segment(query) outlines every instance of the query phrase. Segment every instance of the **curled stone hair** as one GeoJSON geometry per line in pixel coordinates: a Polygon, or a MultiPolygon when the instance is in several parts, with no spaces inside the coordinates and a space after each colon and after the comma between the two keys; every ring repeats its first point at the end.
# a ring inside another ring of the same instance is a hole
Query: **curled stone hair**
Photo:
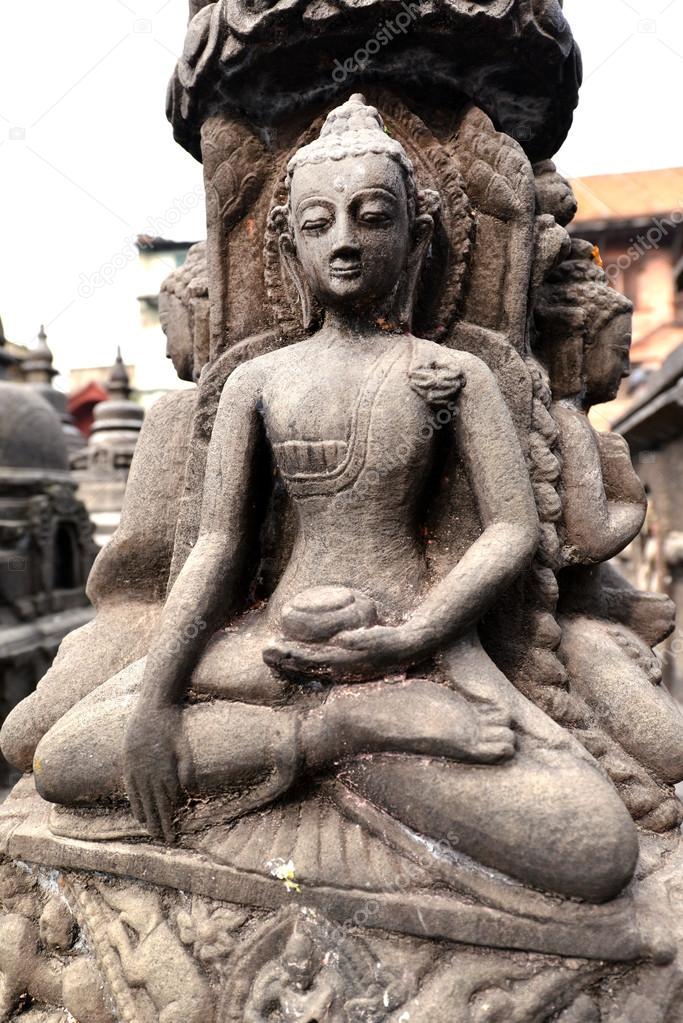
{"type": "Polygon", "coordinates": [[[573,327],[591,326],[591,333],[599,331],[616,316],[622,313],[630,314],[633,310],[632,302],[609,285],[608,280],[596,256],[596,251],[592,243],[581,239],[573,239],[570,255],[547,278],[538,297],[535,310],[537,321],[562,321],[573,327]]]}
{"type": "MultiPolygon", "coordinates": [[[[401,143],[388,134],[379,111],[375,107],[367,105],[363,95],[354,93],[348,101],[329,113],[318,138],[298,149],[289,161],[284,184],[288,202],[284,205],[277,205],[271,210],[267,233],[280,238],[280,246],[294,254],[294,245],[289,198],[293,176],[297,169],[303,166],[374,154],[387,156],[399,165],[406,188],[409,220],[413,233],[421,230],[431,236],[434,216],[438,214],[441,205],[439,194],[431,189],[418,189],[414,166],[401,143]]],[[[415,273],[409,273],[403,287],[402,320],[407,323],[412,315],[412,306],[419,276],[419,265],[415,273]]],[[[309,329],[316,318],[313,301],[303,283],[296,281],[305,329],[309,329]]],[[[266,240],[266,265],[273,261],[268,257],[275,247],[266,240]]],[[[287,318],[278,315],[282,325],[287,318]]],[[[296,277],[290,265],[290,276],[296,277]]],[[[272,282],[269,291],[275,292],[272,282]]]]}
{"type": "MultiPolygon", "coordinates": [[[[375,107],[367,105],[363,94],[354,94],[348,101],[331,112],[327,117],[319,137],[311,143],[299,149],[289,162],[287,170],[287,189],[289,190],[295,170],[301,166],[372,154],[388,156],[399,164],[406,184],[411,220],[415,217],[419,205],[414,166],[400,142],[388,135],[381,115],[375,107]]],[[[432,192],[431,196],[436,202],[435,209],[424,212],[435,212],[438,207],[438,196],[432,192]]]]}

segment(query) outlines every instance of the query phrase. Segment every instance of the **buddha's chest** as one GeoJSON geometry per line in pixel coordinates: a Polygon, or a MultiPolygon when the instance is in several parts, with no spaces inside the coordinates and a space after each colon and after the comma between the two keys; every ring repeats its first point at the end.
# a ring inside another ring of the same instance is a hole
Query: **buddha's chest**
{"type": "Polygon", "coordinates": [[[302,372],[300,375],[286,374],[270,390],[264,412],[264,418],[269,438],[273,444],[310,440],[320,441],[333,440],[346,440],[351,432],[355,414],[363,388],[364,380],[357,372],[347,370],[336,374],[302,372]]]}
{"type": "Polygon", "coordinates": [[[410,352],[400,348],[382,354],[369,365],[346,367],[310,367],[299,374],[288,373],[273,381],[265,396],[263,413],[267,433],[280,473],[293,490],[303,496],[339,490],[351,487],[365,470],[388,477],[398,474],[414,477],[419,468],[429,462],[436,435],[446,424],[438,421],[439,412],[414,385],[410,372],[410,352]]]}

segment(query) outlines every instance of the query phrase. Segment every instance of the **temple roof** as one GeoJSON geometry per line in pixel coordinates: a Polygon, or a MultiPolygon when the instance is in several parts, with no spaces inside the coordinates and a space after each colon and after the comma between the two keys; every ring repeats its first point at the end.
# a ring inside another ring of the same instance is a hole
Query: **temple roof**
{"type": "Polygon", "coordinates": [[[578,212],[574,222],[575,227],[598,222],[628,223],[670,213],[683,208],[683,167],[667,169],[584,177],[573,180],[572,185],[578,201],[578,212]]]}
{"type": "Polygon", "coordinates": [[[647,450],[680,438],[683,428],[683,343],[671,353],[657,372],[653,374],[614,424],[613,429],[627,437],[632,451],[647,450]]]}
{"type": "Polygon", "coordinates": [[[188,29],[184,51],[168,90],[168,115],[179,143],[201,160],[200,132],[203,121],[224,108],[245,115],[259,127],[269,127],[305,103],[340,101],[369,83],[398,86],[403,94],[422,99],[438,88],[441,105],[456,108],[471,99],[491,117],[497,128],[515,137],[535,162],[552,156],[564,141],[572,122],[582,75],[580,54],[557,0],[283,0],[256,5],[248,0],[218,0],[200,6],[188,29]]]}

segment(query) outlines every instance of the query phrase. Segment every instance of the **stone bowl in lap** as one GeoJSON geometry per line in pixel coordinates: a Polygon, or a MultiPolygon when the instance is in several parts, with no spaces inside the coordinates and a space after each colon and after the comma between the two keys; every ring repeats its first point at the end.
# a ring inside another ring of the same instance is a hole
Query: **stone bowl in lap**
{"type": "Polygon", "coordinates": [[[343,586],[329,586],[312,587],[299,594],[282,608],[281,624],[284,638],[304,643],[315,644],[327,642],[342,632],[374,625],[377,620],[376,607],[372,600],[360,592],[343,586]]]}

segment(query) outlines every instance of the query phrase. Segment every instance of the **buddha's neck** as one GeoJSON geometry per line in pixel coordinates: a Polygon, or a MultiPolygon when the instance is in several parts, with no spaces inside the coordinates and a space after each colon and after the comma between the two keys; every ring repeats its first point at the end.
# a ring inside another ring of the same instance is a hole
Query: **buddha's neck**
{"type": "Polygon", "coordinates": [[[393,323],[390,314],[384,315],[375,311],[370,314],[358,314],[336,310],[328,309],[325,315],[323,330],[332,334],[339,340],[354,345],[361,345],[370,338],[376,337],[378,333],[389,334],[402,334],[404,330],[395,318],[393,323]]]}

